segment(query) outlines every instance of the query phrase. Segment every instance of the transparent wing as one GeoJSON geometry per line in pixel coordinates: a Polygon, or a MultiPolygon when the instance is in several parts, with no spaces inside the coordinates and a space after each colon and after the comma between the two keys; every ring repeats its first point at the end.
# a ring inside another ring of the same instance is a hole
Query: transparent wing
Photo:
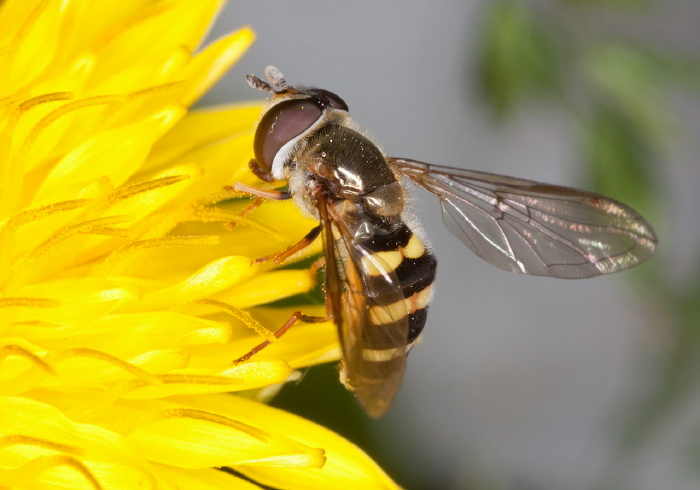
{"type": "Polygon", "coordinates": [[[563,278],[582,278],[611,273],[632,267],[648,259],[655,250],[657,238],[650,224],[634,210],[614,200],[591,192],[487,173],[434,165],[402,158],[388,158],[389,162],[403,175],[440,198],[445,226],[482,259],[502,269],[520,273],[563,278]]]}
{"type": "Polygon", "coordinates": [[[355,392],[362,406],[370,416],[379,417],[388,409],[402,382],[406,364],[408,329],[408,313],[403,293],[395,274],[389,266],[355,239],[351,226],[344,217],[340,216],[330,203],[317,200],[323,231],[322,235],[326,260],[326,299],[329,311],[337,327],[343,354],[343,367],[341,371],[341,379],[347,388],[355,392]]]}

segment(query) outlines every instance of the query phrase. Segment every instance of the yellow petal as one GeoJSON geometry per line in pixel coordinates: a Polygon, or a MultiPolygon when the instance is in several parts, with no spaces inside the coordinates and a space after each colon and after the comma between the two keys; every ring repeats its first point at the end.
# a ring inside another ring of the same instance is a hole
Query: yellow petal
{"type": "Polygon", "coordinates": [[[216,298],[240,308],[244,308],[272,302],[298,294],[309,292],[316,285],[316,277],[311,275],[308,270],[282,270],[259,274],[252,278],[244,285],[221,292],[216,298]]]}
{"type": "MultiPolygon", "coordinates": [[[[289,377],[291,370],[288,364],[283,361],[258,361],[248,363],[213,374],[195,374],[202,369],[197,369],[198,365],[206,364],[195,360],[189,362],[187,368],[158,376],[159,384],[149,384],[145,382],[141,385],[125,394],[126,399],[162,398],[173,395],[215,393],[223,393],[250,390],[283,382],[289,377]]],[[[231,360],[227,360],[223,365],[229,365],[231,360]]]]}
{"type": "MultiPolygon", "coordinates": [[[[149,168],[156,168],[166,163],[180,159],[190,151],[231,136],[253,131],[255,123],[259,117],[262,107],[261,103],[242,103],[230,105],[191,111],[155,144],[146,164],[142,168],[145,172],[149,168]]],[[[251,146],[246,151],[249,158],[251,146]]]]}
{"type": "Polygon", "coordinates": [[[119,382],[130,381],[157,385],[162,382],[155,374],[166,373],[186,366],[190,358],[185,350],[154,350],[140,355],[128,360],[124,360],[96,349],[90,349],[82,347],[49,352],[43,359],[58,373],[55,377],[48,377],[43,381],[42,386],[93,386],[97,387],[119,382]]]}
{"type": "Polygon", "coordinates": [[[228,323],[210,320],[168,311],[151,312],[113,315],[88,319],[87,321],[60,324],[53,322],[50,328],[47,323],[31,322],[15,322],[3,328],[6,337],[21,337],[45,349],[54,350],[67,349],[78,345],[88,348],[101,350],[109,354],[123,358],[130,358],[149,350],[156,346],[162,349],[177,349],[195,345],[223,344],[230,340],[232,327],[228,323]]]}
{"type": "Polygon", "coordinates": [[[89,487],[85,474],[80,472],[80,466],[87,467],[94,477],[99,472],[100,478],[126,484],[136,482],[147,486],[155,486],[155,480],[152,471],[123,438],[116,434],[99,426],[72,422],[54,407],[25,398],[9,397],[0,397],[0,433],[7,436],[0,438],[0,460],[3,468],[21,468],[14,476],[5,471],[11,481],[15,479],[18,487],[23,487],[28,475],[32,475],[36,480],[36,488],[44,488],[50,482],[58,486],[64,485],[69,488],[76,488],[70,484],[89,487]],[[68,466],[41,460],[53,456],[63,456],[64,462],[71,461],[79,463],[68,466]],[[21,469],[26,465],[34,465],[29,468],[21,469]]]}
{"type": "Polygon", "coordinates": [[[172,306],[197,300],[211,295],[221,290],[234,285],[252,276],[259,268],[255,265],[251,265],[248,257],[226,257],[209,264],[199,271],[182,282],[146,293],[140,302],[124,306],[120,311],[141,311],[151,309],[167,308],[172,306]]]}
{"type": "Polygon", "coordinates": [[[0,341],[0,384],[0,395],[17,395],[25,392],[37,386],[50,376],[55,376],[55,369],[43,359],[44,351],[38,346],[32,344],[21,338],[4,337],[0,341]]]}
{"type": "Polygon", "coordinates": [[[67,279],[39,284],[23,289],[27,296],[48,299],[56,302],[54,307],[48,308],[32,305],[19,309],[14,318],[15,322],[42,321],[66,322],[89,318],[100,318],[120,306],[137,300],[142,296],[139,289],[130,285],[124,285],[112,280],[95,279],[82,279],[67,279]]]}
{"type": "Polygon", "coordinates": [[[183,46],[176,46],[170,50],[159,53],[152,57],[133,62],[125,66],[116,73],[96,83],[92,82],[87,89],[88,93],[94,94],[125,93],[131,93],[157,86],[184,80],[181,78],[177,78],[177,74],[191,61],[191,53],[183,46]]]}
{"type": "Polygon", "coordinates": [[[67,9],[73,21],[67,24],[62,40],[62,46],[65,50],[64,56],[71,56],[77,51],[83,51],[87,46],[93,49],[92,44],[103,37],[105,32],[110,32],[113,28],[127,24],[141,12],[154,2],[150,0],[122,0],[118,2],[111,0],[92,0],[88,2],[80,1],[70,1],[67,9]]]}
{"type": "MultiPolygon", "coordinates": [[[[171,165],[175,165],[196,162],[202,166],[204,173],[202,180],[190,190],[190,196],[202,197],[221,190],[224,185],[230,185],[238,181],[239,174],[249,179],[250,172],[246,166],[251,157],[250,149],[252,148],[253,137],[252,133],[246,134],[244,133],[224,140],[220,140],[208,145],[199,146],[191,151],[181,154],[179,158],[171,161],[171,165]]],[[[150,168],[147,161],[144,168],[150,168]]]]}
{"type": "MultiPolygon", "coordinates": [[[[51,107],[46,105],[43,112],[33,111],[34,118],[22,118],[22,125],[18,125],[15,131],[15,140],[18,147],[18,158],[26,165],[26,170],[30,171],[45,164],[47,160],[57,158],[74,148],[94,134],[97,128],[103,126],[106,113],[124,102],[124,97],[119,95],[108,95],[74,99],[65,103],[59,104],[49,112],[44,112],[51,107]]],[[[42,172],[41,176],[33,175],[37,180],[45,177],[42,172]]],[[[25,184],[34,184],[33,179],[29,179],[25,184]]]]}
{"type": "Polygon", "coordinates": [[[44,70],[52,60],[53,54],[59,45],[58,38],[60,25],[55,19],[62,19],[61,12],[65,3],[61,0],[52,0],[39,3],[26,19],[13,41],[11,54],[12,60],[9,69],[3,73],[4,82],[9,86],[26,84],[44,70]]]}
{"type": "Polygon", "coordinates": [[[107,176],[114,185],[121,185],[138,167],[149,152],[154,141],[159,137],[180,118],[184,115],[184,109],[172,108],[154,115],[146,121],[125,127],[104,132],[89,140],[78,148],[68,154],[57,164],[44,181],[35,198],[36,203],[66,200],[73,197],[94,180],[101,176],[107,176]]]}
{"type": "MultiPolygon", "coordinates": [[[[322,449],[299,443],[279,433],[263,429],[265,423],[254,425],[211,411],[189,408],[185,405],[160,402],[150,402],[153,407],[162,407],[149,413],[146,417],[130,420],[127,439],[143,455],[150,460],[185,468],[202,468],[244,463],[279,468],[289,467],[320,468],[326,460],[322,449]]],[[[228,395],[220,395],[228,398],[230,403],[237,405],[241,399],[228,395]]],[[[125,401],[121,406],[128,406],[125,401]]],[[[139,401],[144,404],[149,402],[139,401]]]]}
{"type": "MultiPolygon", "coordinates": [[[[181,0],[173,0],[166,2],[155,2],[147,9],[140,10],[136,15],[120,26],[104,39],[99,54],[104,61],[105,66],[126,66],[170,50],[178,46],[185,46],[188,50],[193,51],[208,28],[212,17],[220,7],[222,0],[207,0],[196,2],[181,0]],[[181,19],[187,19],[186,23],[181,19]]],[[[101,78],[106,72],[101,72],[96,75],[101,78]]]]}
{"type": "Polygon", "coordinates": [[[211,44],[202,52],[197,55],[192,63],[188,64],[179,75],[183,79],[188,80],[187,92],[183,95],[181,100],[188,105],[193,103],[216,82],[220,79],[233,63],[237,61],[252,43],[255,37],[254,32],[249,28],[244,28],[236,32],[228,35],[211,44]]]}
{"type": "Polygon", "coordinates": [[[160,476],[161,476],[175,487],[186,489],[207,490],[219,490],[223,489],[238,490],[260,490],[259,486],[244,480],[227,472],[212,468],[210,469],[191,469],[185,470],[171,466],[154,464],[154,467],[160,476]]]}
{"type": "Polygon", "coordinates": [[[36,5],[31,2],[5,2],[0,10],[0,45],[7,46],[26,22],[28,18],[36,8],[36,5]]]}
{"type": "Polygon", "coordinates": [[[258,482],[275,488],[294,489],[325,490],[329,488],[368,489],[397,489],[397,485],[362,451],[353,444],[327,429],[289,413],[251,401],[222,395],[209,395],[207,396],[175,397],[174,400],[198,410],[203,410],[221,414],[244,423],[254,425],[260,424],[269,429],[283,433],[293,440],[309,446],[323,448],[326,455],[326,462],[322,468],[313,470],[286,468],[268,468],[249,465],[239,465],[234,468],[258,482]]]}

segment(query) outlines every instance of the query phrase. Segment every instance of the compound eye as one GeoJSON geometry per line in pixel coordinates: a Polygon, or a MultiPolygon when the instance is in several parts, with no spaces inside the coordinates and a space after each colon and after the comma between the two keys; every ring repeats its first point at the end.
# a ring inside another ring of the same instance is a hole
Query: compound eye
{"type": "Polygon", "coordinates": [[[328,100],[333,107],[347,112],[349,110],[348,106],[344,100],[336,94],[327,90],[323,89],[316,89],[317,92],[324,95],[328,100]]]}
{"type": "Polygon", "coordinates": [[[306,99],[292,99],[278,103],[269,110],[262,118],[256,131],[254,142],[254,150],[256,161],[261,168],[267,172],[271,172],[274,158],[283,146],[301,134],[315,124],[322,115],[323,111],[317,100],[308,98],[306,99]]]}

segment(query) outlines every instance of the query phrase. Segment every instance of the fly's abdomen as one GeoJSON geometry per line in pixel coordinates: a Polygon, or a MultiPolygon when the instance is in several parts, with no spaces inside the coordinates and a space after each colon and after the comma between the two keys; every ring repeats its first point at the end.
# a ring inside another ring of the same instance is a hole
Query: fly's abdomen
{"type": "MultiPolygon", "coordinates": [[[[423,329],[427,318],[427,311],[431,298],[437,263],[435,257],[425,246],[423,242],[405,223],[400,222],[392,232],[384,235],[377,235],[361,244],[373,255],[363,259],[363,267],[370,281],[375,277],[380,281],[381,272],[373,263],[372,257],[380,260],[376,261],[395,274],[403,293],[403,298],[397,300],[395,294],[382,296],[381,287],[374,288],[370,285],[367,289],[378,293],[371,301],[375,306],[370,308],[367,329],[381,329],[389,335],[392,325],[402,322],[407,314],[409,327],[406,340],[406,347],[410,348],[423,329]]],[[[383,349],[382,335],[376,335],[376,330],[372,333],[367,332],[367,345],[378,352],[383,349]]]]}

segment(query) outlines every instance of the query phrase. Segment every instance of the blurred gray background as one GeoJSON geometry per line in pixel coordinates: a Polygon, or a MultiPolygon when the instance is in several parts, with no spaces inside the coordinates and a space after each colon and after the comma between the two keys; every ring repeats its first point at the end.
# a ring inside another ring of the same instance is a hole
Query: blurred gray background
{"type": "MultiPolygon", "coordinates": [[[[496,489],[555,489],[624,488],[646,490],[699,488],[700,394],[697,381],[684,374],[682,396],[666,408],[661,393],[674,387],[669,371],[683,352],[674,304],[665,294],[686,298],[697,280],[700,239],[700,164],[700,102],[693,87],[664,89],[664,106],[675,119],[652,159],[653,201],[644,211],[660,235],[661,247],[652,265],[614,276],[578,281],[551,280],[505,273],[479,260],[443,228],[438,205],[426,194],[417,195],[416,207],[440,262],[436,294],[422,342],[411,354],[405,383],[389,413],[378,423],[354,412],[329,421],[323,415],[341,409],[318,394],[318,420],[359,443],[405,488],[496,489]]],[[[479,86],[479,54],[483,49],[484,29],[495,0],[390,0],[367,2],[245,0],[229,2],[209,37],[215,38],[242,25],[251,25],[259,36],[253,48],[199,105],[261,99],[242,79],[247,72],[260,75],[269,63],[281,68],[289,83],[314,85],[334,91],[346,100],[354,117],[381,141],[388,153],[434,163],[488,171],[576,187],[591,188],[593,180],[581,152],[579,122],[557,100],[530,98],[498,122],[479,86]]],[[[646,7],[628,8],[598,2],[544,1],[523,2],[565,37],[576,30],[667,47],[691,56],[700,54],[700,3],[695,0],[648,1],[646,7]]],[[[690,349],[690,366],[699,367],[693,345],[690,349]]],[[[331,378],[328,391],[340,386],[331,378]]]]}

